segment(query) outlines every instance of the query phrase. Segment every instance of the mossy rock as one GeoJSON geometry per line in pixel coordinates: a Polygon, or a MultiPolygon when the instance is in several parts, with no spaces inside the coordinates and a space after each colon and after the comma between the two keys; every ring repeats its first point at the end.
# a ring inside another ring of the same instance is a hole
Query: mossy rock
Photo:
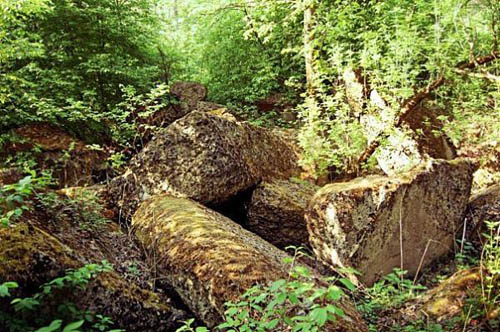
{"type": "MultiPolygon", "coordinates": [[[[155,266],[160,280],[164,280],[173,286],[185,303],[206,325],[212,327],[223,321],[225,303],[229,301],[237,301],[246,290],[257,284],[268,284],[279,279],[287,279],[289,266],[282,261],[289,256],[283,252],[224,216],[186,198],[178,198],[165,194],[154,196],[143,203],[133,217],[132,224],[140,241],[149,252],[151,257],[156,257],[155,266]]],[[[367,330],[353,306],[347,299],[338,304],[345,312],[346,316],[335,324],[324,329],[324,331],[341,331],[350,332],[367,330]]]]}
{"type": "Polygon", "coordinates": [[[33,158],[36,163],[37,170],[42,171],[47,170],[52,171],[52,177],[58,181],[57,186],[62,187],[82,185],[92,185],[108,171],[107,158],[107,153],[100,151],[91,149],[82,141],[72,136],[60,128],[46,123],[34,123],[11,131],[19,139],[6,143],[0,154],[0,164],[9,157],[17,157],[26,158],[26,154],[33,158]]]}
{"type": "MultiPolygon", "coordinates": [[[[75,303],[78,308],[109,316],[118,327],[124,328],[128,331],[171,331],[180,325],[180,321],[186,318],[185,312],[175,309],[169,300],[150,291],[141,288],[125,280],[115,272],[100,274],[82,290],[78,289],[66,289],[55,291],[50,303],[61,303],[67,301],[75,303]]],[[[7,281],[15,281],[21,287],[14,292],[15,296],[29,296],[40,291],[39,286],[65,274],[68,269],[76,269],[82,267],[85,263],[80,260],[81,254],[71,249],[42,229],[24,222],[5,228],[0,228],[0,282],[7,281]]],[[[0,306],[5,309],[8,301],[3,300],[0,306]]],[[[45,308],[43,314],[50,314],[49,309],[45,308]]]]}
{"type": "Polygon", "coordinates": [[[159,278],[164,279],[175,288],[186,304],[207,324],[212,327],[222,320],[225,302],[236,300],[247,289],[256,284],[265,282],[273,278],[286,277],[286,270],[281,261],[288,256],[227,218],[188,199],[174,197],[167,195],[157,195],[142,204],[134,216],[132,223],[138,238],[146,249],[150,251],[150,256],[161,258],[155,263],[159,278]]]}
{"type": "Polygon", "coordinates": [[[165,193],[190,198],[203,204],[219,204],[254,186],[263,180],[286,179],[299,173],[297,149],[283,137],[263,128],[257,127],[222,116],[194,111],[178,120],[162,131],[131,161],[129,169],[121,176],[114,179],[110,185],[110,195],[113,199],[119,214],[124,220],[129,220],[141,202],[156,194],[165,193]]]}
{"type": "Polygon", "coordinates": [[[264,182],[258,185],[252,194],[248,209],[248,221],[247,228],[279,248],[283,249],[288,246],[305,247],[309,247],[309,235],[304,215],[309,202],[319,188],[311,184],[295,182],[287,180],[273,180],[275,181],[264,182]]]}
{"type": "Polygon", "coordinates": [[[76,268],[82,265],[76,261],[74,252],[59,241],[41,229],[26,223],[18,223],[5,228],[0,227],[0,280],[11,281],[17,281],[19,284],[32,290],[37,286],[61,275],[67,268],[76,268]]]}
{"type": "Polygon", "coordinates": [[[484,235],[489,233],[489,231],[486,222],[500,222],[500,182],[499,184],[493,185],[477,193],[470,198],[467,208],[466,218],[464,222],[466,236],[466,240],[475,244],[477,249],[481,250],[486,242],[484,235]]]}
{"type": "Polygon", "coordinates": [[[458,315],[462,312],[465,304],[465,300],[477,290],[481,282],[481,274],[479,269],[472,269],[457,272],[449,278],[443,281],[441,284],[425,293],[419,301],[421,303],[420,307],[424,315],[429,316],[439,321],[442,321],[458,315]]]}
{"type": "Polygon", "coordinates": [[[467,160],[446,161],[442,160],[431,160],[408,172],[394,177],[371,176],[357,179],[348,182],[331,184],[320,189],[312,199],[307,211],[306,216],[311,244],[317,257],[333,267],[353,267],[361,273],[360,280],[369,286],[381,277],[388,274],[395,268],[401,268],[413,275],[436,259],[448,254],[454,248],[456,233],[462,223],[471,188],[472,178],[475,166],[467,160]]]}

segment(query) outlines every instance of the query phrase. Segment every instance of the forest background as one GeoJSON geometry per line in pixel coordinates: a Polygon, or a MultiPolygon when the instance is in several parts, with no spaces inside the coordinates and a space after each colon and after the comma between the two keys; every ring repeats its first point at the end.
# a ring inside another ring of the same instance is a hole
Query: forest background
{"type": "MultiPolygon", "coordinates": [[[[177,80],[197,81],[209,86],[209,100],[228,106],[241,116],[257,123],[299,127],[299,139],[304,151],[303,164],[317,174],[346,172],[361,166],[378,146],[400,125],[398,119],[414,105],[425,105],[442,123],[442,129],[456,146],[466,143],[496,145],[499,135],[499,77],[498,47],[500,4],[494,0],[395,1],[287,0],[248,1],[162,0],[22,0],[1,0],[0,5],[0,109],[2,120],[0,129],[4,131],[27,123],[43,121],[59,125],[94,144],[109,139],[122,145],[129,145],[135,133],[127,120],[134,106],[150,101],[168,102],[168,85],[177,80]],[[282,105],[289,105],[299,121],[285,124],[272,112],[260,113],[255,106],[258,101],[277,94],[282,105]],[[362,113],[385,118],[382,131],[371,138],[360,120],[362,113]],[[348,78],[353,76],[362,84],[363,90],[358,100],[350,95],[348,78]]],[[[398,135],[414,135],[403,128],[398,135]]]]}

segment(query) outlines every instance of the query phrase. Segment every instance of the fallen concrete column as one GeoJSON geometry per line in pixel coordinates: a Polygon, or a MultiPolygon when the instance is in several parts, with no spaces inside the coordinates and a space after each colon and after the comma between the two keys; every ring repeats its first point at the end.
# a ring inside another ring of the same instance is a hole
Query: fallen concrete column
{"type": "Polygon", "coordinates": [[[110,194],[124,219],[129,220],[141,202],[153,195],[161,193],[168,193],[181,197],[186,197],[205,204],[217,204],[222,203],[239,193],[256,185],[261,181],[276,178],[286,179],[301,172],[297,163],[298,158],[296,147],[283,136],[269,130],[233,120],[226,116],[220,116],[203,112],[194,111],[178,120],[162,131],[131,161],[129,169],[121,176],[114,179],[109,186],[110,194]]]}
{"type": "MultiPolygon", "coordinates": [[[[251,233],[227,218],[191,200],[162,194],[153,197],[141,205],[132,219],[132,224],[139,240],[148,251],[150,257],[155,257],[154,263],[158,274],[158,278],[173,286],[188,307],[210,328],[223,321],[224,305],[227,301],[237,301],[246,290],[257,284],[266,284],[288,277],[288,267],[283,262],[287,255],[259,237],[251,233]]],[[[325,328],[325,331],[366,331],[364,324],[349,301],[345,300],[338,305],[345,311],[346,317],[342,319],[332,328],[325,328]]]]}
{"type": "MultiPolygon", "coordinates": [[[[49,304],[68,302],[75,304],[77,308],[110,317],[117,327],[133,331],[155,332],[160,331],[171,331],[180,326],[182,320],[187,318],[186,313],[173,307],[169,299],[164,296],[160,298],[157,294],[139,287],[125,280],[115,272],[105,272],[98,275],[83,288],[71,287],[55,290],[51,294],[52,298],[49,304]]],[[[67,269],[77,269],[85,265],[81,260],[81,253],[70,248],[40,228],[23,222],[11,226],[7,228],[0,228],[0,284],[4,281],[13,281],[19,283],[19,288],[14,291],[16,295],[21,297],[33,295],[33,291],[39,290],[39,286],[65,274],[67,269]]],[[[43,313],[49,317],[52,313],[57,317],[56,309],[44,304],[43,313]]],[[[0,311],[8,312],[13,309],[8,305],[10,301],[0,301],[0,311]]],[[[8,328],[1,325],[4,321],[0,320],[0,331],[8,328]]]]}
{"type": "Polygon", "coordinates": [[[309,184],[298,183],[285,180],[276,180],[259,184],[252,194],[248,209],[248,221],[247,228],[269,242],[282,249],[288,246],[305,247],[309,247],[309,236],[306,223],[304,216],[305,211],[309,202],[319,187],[309,184]]]}
{"type": "Polygon", "coordinates": [[[311,244],[317,257],[334,267],[353,267],[362,273],[360,280],[369,285],[396,268],[401,268],[413,274],[437,258],[448,253],[454,246],[456,233],[462,222],[470,191],[474,166],[466,160],[448,161],[430,161],[411,171],[395,177],[370,176],[343,183],[330,184],[320,189],[310,203],[306,216],[311,244]]]}

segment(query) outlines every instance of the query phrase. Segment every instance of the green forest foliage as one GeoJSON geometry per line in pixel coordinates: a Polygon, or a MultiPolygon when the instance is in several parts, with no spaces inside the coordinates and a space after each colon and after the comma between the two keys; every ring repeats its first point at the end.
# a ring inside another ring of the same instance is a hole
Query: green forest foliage
{"type": "Polygon", "coordinates": [[[154,14],[155,1],[147,0],[113,1],[99,0],[74,1],[66,0],[27,0],[23,1],[3,0],[0,3],[1,11],[0,84],[0,111],[2,129],[14,127],[33,121],[44,121],[76,128],[83,126],[103,130],[99,123],[102,119],[106,120],[109,112],[121,99],[121,85],[132,85],[140,90],[146,90],[156,81],[161,79],[162,47],[159,17],[154,14]]]}
{"type": "MultiPolygon", "coordinates": [[[[306,152],[303,162],[321,172],[331,166],[344,170],[362,153],[367,144],[367,138],[359,124],[359,114],[367,112],[379,116],[380,110],[369,99],[361,111],[347,102],[344,74],[349,70],[360,72],[370,90],[376,90],[396,118],[402,113],[404,103],[443,76],[445,82],[428,101],[427,107],[438,110],[445,123],[445,131],[458,145],[470,133],[481,129],[483,141],[498,140],[500,132],[496,119],[500,114],[498,102],[499,93],[498,62],[478,71],[458,71],[459,64],[474,63],[476,59],[498,51],[500,4],[496,1],[463,1],[455,0],[433,1],[348,1],[337,0],[318,1],[260,1],[254,25],[261,27],[260,38],[271,42],[286,37],[288,47],[281,51],[304,53],[303,39],[283,32],[283,26],[293,26],[295,31],[300,31],[304,9],[314,7],[313,27],[311,33],[316,83],[319,96],[305,102],[299,109],[304,121],[301,131],[301,143],[306,152]],[[285,20],[275,19],[275,12],[286,12],[285,20]]],[[[386,130],[393,130],[390,125],[386,130]]]]}
{"type": "MultiPolygon", "coordinates": [[[[483,147],[499,147],[500,140],[500,1],[495,0],[0,0],[0,147],[7,139],[4,132],[35,122],[46,122],[59,126],[89,143],[113,143],[119,146],[109,160],[117,170],[126,163],[122,147],[133,147],[138,131],[133,119],[139,109],[148,115],[174,102],[169,93],[170,83],[180,80],[196,81],[207,85],[210,101],[221,103],[250,120],[271,115],[255,112],[259,100],[278,94],[297,116],[299,121],[288,125],[298,129],[304,167],[318,177],[328,173],[348,173],[360,167],[360,159],[374,141],[384,147],[387,137],[397,129],[409,137],[420,134],[399,126],[399,120],[412,102],[423,104],[441,120],[444,132],[456,146],[473,145],[480,154],[483,147]],[[361,120],[365,114],[386,122],[381,134],[371,139],[361,120]],[[354,75],[362,87],[360,100],[352,100],[348,79],[354,75]],[[376,91],[377,99],[367,96],[376,91]]],[[[367,316],[383,315],[382,309],[398,306],[415,295],[415,285],[404,282],[400,270],[366,292],[367,298],[360,306],[367,316]]],[[[28,207],[23,203],[38,186],[48,186],[48,178],[32,176],[0,190],[0,227],[14,223],[28,207]]],[[[470,308],[479,308],[478,316],[498,310],[499,241],[498,232],[490,237],[480,263],[489,271],[481,293],[470,308]]],[[[246,306],[271,295],[284,301],[297,302],[288,296],[305,295],[303,284],[290,280],[246,295],[251,302],[230,304],[228,316],[235,328],[234,317],[241,315],[252,328],[261,323],[249,318],[246,306]]],[[[307,316],[298,316],[295,323],[321,326],[337,313],[330,307],[324,307],[305,296],[299,304],[311,310],[307,316]]],[[[263,329],[272,330],[279,323],[273,315],[284,313],[273,307],[263,313],[272,320],[263,329]]],[[[0,297],[7,297],[16,284],[1,283],[0,297]]],[[[192,321],[188,321],[183,331],[191,331],[192,321]]],[[[55,320],[57,326],[49,331],[60,330],[61,321],[55,320]]],[[[407,331],[423,331],[418,324],[407,331]]]]}
{"type": "MultiPolygon", "coordinates": [[[[294,110],[299,115],[300,143],[304,150],[303,165],[319,175],[332,168],[342,173],[355,166],[358,158],[368,146],[369,138],[360,122],[360,114],[371,114],[380,117],[381,109],[368,97],[358,109],[349,102],[344,75],[350,71],[359,73],[369,90],[376,91],[386,105],[386,111],[396,120],[404,111],[404,103],[442,78],[442,83],[425,98],[426,107],[435,111],[444,124],[444,130],[457,146],[465,141],[480,144],[499,141],[499,61],[492,61],[476,67],[476,60],[499,52],[500,4],[497,0],[385,1],[307,0],[128,0],[0,0],[0,99],[1,131],[35,121],[46,121],[61,125],[82,137],[92,137],[88,133],[105,133],[112,129],[112,136],[121,142],[120,131],[131,137],[129,127],[121,128],[134,105],[123,106],[133,90],[135,96],[143,96],[160,83],[169,84],[176,80],[200,81],[208,86],[210,100],[231,106],[251,118],[260,115],[251,110],[256,102],[277,93],[284,96],[284,103],[297,106],[294,110]],[[310,51],[313,60],[310,65],[315,74],[315,93],[306,92],[306,73],[305,54],[310,51]],[[304,32],[304,12],[313,7],[311,31],[304,32]],[[304,46],[306,38],[311,38],[311,51],[304,46]]],[[[394,130],[394,125],[386,125],[384,138],[394,130]]]]}
{"type": "MultiPolygon", "coordinates": [[[[295,29],[295,26],[283,27],[283,35],[271,40],[260,36],[265,28],[261,22],[254,22],[254,16],[266,14],[252,2],[220,0],[213,1],[203,0],[177,1],[177,16],[172,14],[166,18],[170,24],[169,45],[176,46],[182,63],[176,66],[178,78],[202,82],[209,87],[210,99],[223,104],[247,105],[277,92],[296,93],[289,89],[285,83],[292,78],[298,77],[304,80],[304,65],[300,56],[282,52],[288,45],[287,35],[293,34],[296,39],[300,40],[302,33],[301,28],[295,29]]],[[[285,20],[288,13],[284,11],[273,11],[268,18],[277,21],[285,20]]]]}
{"type": "MultiPolygon", "coordinates": [[[[344,74],[350,70],[361,73],[364,81],[370,90],[375,90],[387,106],[388,111],[396,120],[403,112],[405,102],[442,78],[444,82],[426,98],[426,107],[434,110],[444,124],[444,130],[457,146],[464,141],[479,143],[497,141],[500,134],[497,118],[500,114],[498,103],[499,92],[498,61],[492,61],[478,69],[469,67],[459,71],[460,66],[498,52],[500,4],[493,0],[466,1],[456,0],[432,1],[392,1],[298,0],[294,1],[272,0],[224,1],[189,16],[185,23],[191,35],[183,44],[184,54],[195,59],[198,68],[184,68],[184,76],[209,84],[212,98],[222,103],[235,102],[251,103],[274,92],[284,92],[298,106],[296,110],[301,117],[301,144],[305,151],[303,163],[319,174],[334,166],[339,173],[349,169],[368,145],[368,139],[359,121],[360,112],[380,116],[380,109],[367,99],[362,110],[353,108],[347,101],[344,74]],[[304,58],[304,10],[314,8],[311,36],[317,90],[315,98],[307,99],[304,58]]],[[[187,1],[184,8],[196,8],[207,1],[187,1]]],[[[388,135],[394,128],[389,125],[385,130],[388,135]]]]}

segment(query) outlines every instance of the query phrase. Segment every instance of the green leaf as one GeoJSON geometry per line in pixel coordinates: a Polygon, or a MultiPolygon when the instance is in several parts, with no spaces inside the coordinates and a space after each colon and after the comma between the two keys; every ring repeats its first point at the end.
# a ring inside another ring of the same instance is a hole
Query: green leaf
{"type": "Polygon", "coordinates": [[[227,321],[223,323],[218,325],[217,328],[221,330],[227,328],[235,326],[231,323],[227,321]]]}
{"type": "Polygon", "coordinates": [[[226,316],[233,316],[238,313],[238,308],[234,307],[231,308],[225,311],[226,316]]]}
{"type": "Polygon", "coordinates": [[[69,324],[65,326],[65,327],[62,332],[74,332],[79,331],[78,329],[84,324],[84,320],[80,320],[69,324]]]}
{"type": "Polygon", "coordinates": [[[237,316],[237,318],[241,321],[245,320],[249,315],[249,311],[247,310],[242,310],[237,316]]]}
{"type": "Polygon", "coordinates": [[[37,300],[33,298],[28,298],[20,299],[22,298],[18,298],[16,299],[15,299],[10,303],[14,305],[14,307],[15,311],[28,310],[32,310],[41,303],[37,300]]]}
{"type": "Polygon", "coordinates": [[[208,332],[209,330],[205,327],[197,327],[195,331],[196,332],[208,332]]]}
{"type": "Polygon", "coordinates": [[[62,321],[60,320],[53,320],[49,326],[40,328],[34,332],[49,332],[58,331],[60,328],[62,324],[62,321]]]}
{"type": "Polygon", "coordinates": [[[299,301],[297,297],[294,293],[290,293],[288,297],[291,303],[295,305],[299,304],[299,301]]]}
{"type": "Polygon", "coordinates": [[[330,304],[326,306],[327,311],[337,316],[342,317],[345,315],[343,310],[333,305],[330,304]]]}
{"type": "Polygon", "coordinates": [[[266,307],[265,311],[270,312],[273,310],[277,303],[277,300],[275,299],[271,301],[270,301],[266,307]]]}
{"type": "Polygon", "coordinates": [[[283,287],[286,283],[286,280],[282,279],[281,279],[272,283],[272,284],[269,289],[271,292],[275,292],[279,289],[283,287]]]}
{"type": "Polygon", "coordinates": [[[0,284],[0,297],[8,297],[10,296],[9,289],[18,288],[18,284],[15,282],[6,282],[2,284],[0,284]]]}
{"type": "Polygon", "coordinates": [[[341,278],[339,281],[348,289],[352,292],[356,290],[356,286],[348,279],[344,278],[341,278]]]}
{"type": "Polygon", "coordinates": [[[18,182],[18,185],[21,187],[25,187],[31,184],[32,180],[32,177],[31,176],[27,176],[25,177],[18,182]]]}
{"type": "Polygon", "coordinates": [[[342,298],[343,293],[341,289],[339,287],[335,286],[330,286],[328,289],[328,293],[327,295],[328,299],[333,301],[337,301],[342,298]]]}
{"type": "Polygon", "coordinates": [[[300,276],[308,278],[311,275],[309,269],[305,267],[301,266],[296,266],[298,267],[295,267],[294,271],[300,276]]]}
{"type": "Polygon", "coordinates": [[[275,328],[278,324],[279,323],[279,319],[274,319],[272,320],[266,324],[266,328],[271,330],[275,328]]]}
{"type": "Polygon", "coordinates": [[[326,308],[316,308],[311,312],[311,316],[316,323],[317,325],[322,326],[326,323],[328,317],[328,313],[326,308]]]}
{"type": "Polygon", "coordinates": [[[251,304],[250,307],[255,310],[259,312],[263,311],[262,310],[262,307],[259,305],[255,304],[251,304]]]}

